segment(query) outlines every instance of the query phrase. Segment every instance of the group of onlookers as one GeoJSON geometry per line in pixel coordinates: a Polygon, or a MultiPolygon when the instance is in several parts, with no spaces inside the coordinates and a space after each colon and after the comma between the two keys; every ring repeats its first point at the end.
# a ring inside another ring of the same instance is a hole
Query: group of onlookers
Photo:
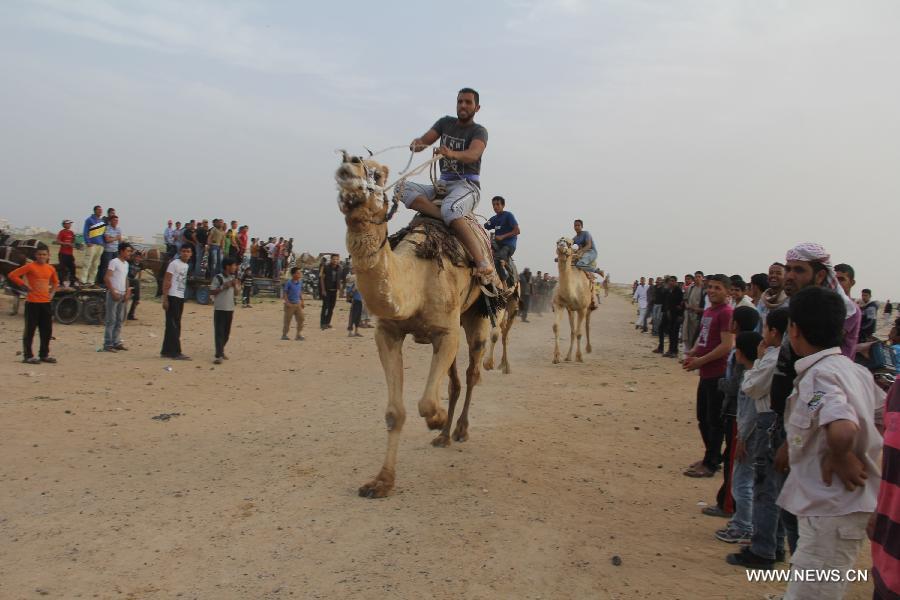
{"type": "Polygon", "coordinates": [[[169,220],[163,234],[163,239],[166,249],[166,253],[170,261],[178,256],[182,247],[187,246],[191,247],[191,256],[189,266],[189,274],[198,278],[210,278],[223,272],[225,259],[230,258],[239,265],[249,246],[249,225],[239,225],[237,220],[230,221],[230,226],[225,219],[215,218],[211,222],[206,219],[190,219],[183,224],[179,221],[169,220]]]}
{"type": "MultiPolygon", "coordinates": [[[[767,273],[754,275],[748,283],[740,276],[689,274],[681,282],[674,276],[636,280],[632,295],[639,308],[635,328],[658,336],[655,352],[671,358],[682,357],[683,369],[699,373],[695,410],[704,450],[703,457],[684,469],[686,477],[707,478],[723,475],[714,504],[703,508],[703,514],[729,519],[714,535],[720,541],[743,546],[725,558],[728,563],[754,569],[769,569],[786,558],[784,542],[788,544],[792,573],[807,569],[834,569],[843,575],[853,568],[866,533],[872,541],[873,573],[877,598],[895,598],[900,596],[900,560],[896,543],[900,529],[900,390],[894,380],[895,360],[874,360],[873,356],[900,352],[900,334],[896,323],[886,344],[875,338],[878,308],[867,288],[858,302],[850,299],[855,274],[847,264],[833,266],[829,254],[819,244],[801,244],[789,250],[784,261],[771,264],[767,273]]],[[[847,580],[791,577],[785,598],[842,598],[847,580]]]]}

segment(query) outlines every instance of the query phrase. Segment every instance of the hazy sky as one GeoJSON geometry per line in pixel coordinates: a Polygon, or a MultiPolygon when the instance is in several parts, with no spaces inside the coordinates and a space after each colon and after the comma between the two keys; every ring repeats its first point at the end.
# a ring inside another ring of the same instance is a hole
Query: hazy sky
{"type": "MultiPolygon", "coordinates": [[[[489,197],[504,195],[523,228],[516,257],[519,266],[552,271],[556,238],[571,234],[571,220],[582,217],[615,281],[696,270],[745,274],[762,271],[797,241],[817,241],[857,269],[859,286],[873,287],[876,297],[900,299],[896,253],[900,182],[900,1],[573,0],[418,2],[244,2],[161,0],[6,0],[0,4],[0,182],[0,218],[55,229],[63,216],[81,223],[94,203],[118,208],[124,231],[147,236],[162,229],[167,218],[222,217],[249,223],[254,234],[294,236],[300,250],[345,250],[343,221],[335,201],[336,147],[355,152],[405,143],[426,130],[437,117],[455,112],[455,90],[470,85],[483,94],[479,120],[491,133],[482,168],[483,200],[477,212],[490,215],[489,197]]],[[[397,152],[383,156],[396,171],[406,163],[407,154],[397,152]]],[[[412,215],[401,209],[391,227],[400,227],[412,215]]]]}

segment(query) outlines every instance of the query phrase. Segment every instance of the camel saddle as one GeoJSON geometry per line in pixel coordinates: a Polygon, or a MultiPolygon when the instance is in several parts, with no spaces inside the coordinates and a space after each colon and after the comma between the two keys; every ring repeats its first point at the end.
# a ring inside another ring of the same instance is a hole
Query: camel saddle
{"type": "MultiPolygon", "coordinates": [[[[442,220],[416,214],[408,225],[388,237],[392,250],[403,240],[414,245],[416,256],[423,259],[436,261],[441,270],[445,260],[457,267],[471,267],[474,274],[475,262],[463,245],[442,220]],[[422,234],[422,239],[406,239],[413,234],[422,234]]],[[[471,214],[464,217],[467,225],[472,229],[480,243],[483,255],[493,264],[494,260],[490,240],[485,230],[471,214]]],[[[504,298],[512,295],[514,286],[509,286],[504,282],[500,282],[498,294],[483,288],[486,295],[504,298]]]]}

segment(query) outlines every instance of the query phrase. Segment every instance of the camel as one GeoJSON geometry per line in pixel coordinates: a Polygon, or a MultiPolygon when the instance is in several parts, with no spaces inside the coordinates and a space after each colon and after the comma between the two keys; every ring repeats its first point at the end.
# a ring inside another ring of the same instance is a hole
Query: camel
{"type": "Polygon", "coordinates": [[[572,240],[564,237],[557,241],[557,257],[559,277],[552,303],[555,314],[553,329],[555,341],[553,364],[558,364],[560,360],[559,335],[559,323],[563,309],[567,312],[570,326],[570,345],[565,361],[571,361],[573,345],[577,342],[577,348],[575,358],[576,362],[583,362],[581,350],[582,324],[584,322],[587,341],[585,351],[591,354],[590,331],[590,307],[593,294],[593,283],[589,275],[574,266],[575,261],[572,240]],[[575,321],[577,314],[577,328],[575,321]]]}
{"type": "Polygon", "coordinates": [[[484,370],[493,370],[495,365],[494,360],[494,353],[496,342],[502,337],[502,354],[499,368],[503,374],[511,374],[511,369],[509,365],[507,352],[509,332],[513,325],[518,311],[518,303],[520,296],[520,286],[517,281],[513,294],[508,300],[505,308],[502,312],[498,314],[498,327],[491,328],[490,343],[483,365],[484,370]]]}
{"type": "Polygon", "coordinates": [[[424,391],[418,403],[418,411],[429,428],[441,431],[431,444],[436,447],[445,447],[451,444],[450,429],[461,388],[456,362],[461,326],[465,331],[469,356],[466,380],[465,402],[452,436],[452,441],[463,442],[468,439],[468,416],[474,388],[480,378],[479,366],[488,339],[489,321],[479,309],[483,302],[481,289],[472,267],[455,265],[441,257],[423,258],[416,254],[426,240],[426,233],[415,228],[393,248],[387,236],[388,202],[384,191],[389,169],[373,160],[351,157],[343,151],[343,160],[335,175],[339,191],[338,203],[347,225],[346,244],[352,259],[359,289],[370,312],[378,317],[375,340],[387,382],[388,402],[385,417],[388,434],[387,452],[379,474],[359,488],[359,495],[368,498],[384,498],[395,485],[398,447],[406,416],[403,400],[403,342],[411,334],[416,342],[432,344],[433,350],[431,365],[424,391]],[[439,384],[449,374],[449,400],[447,411],[439,405],[439,384]]]}

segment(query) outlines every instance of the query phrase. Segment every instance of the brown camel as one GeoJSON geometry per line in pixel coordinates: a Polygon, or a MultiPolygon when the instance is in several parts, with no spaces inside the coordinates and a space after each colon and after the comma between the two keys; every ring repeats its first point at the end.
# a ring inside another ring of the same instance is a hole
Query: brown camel
{"type": "Polygon", "coordinates": [[[461,386],[456,364],[460,325],[465,331],[469,349],[465,402],[452,436],[453,441],[462,442],[468,440],[468,416],[473,390],[480,377],[479,368],[490,326],[476,304],[482,302],[480,288],[471,267],[454,265],[440,257],[423,258],[416,254],[427,237],[421,230],[413,230],[392,249],[387,233],[388,203],[383,188],[387,180],[388,168],[374,161],[349,156],[345,153],[335,176],[339,191],[339,205],[347,226],[346,244],[352,258],[358,287],[370,312],[378,317],[375,340],[387,381],[388,401],[385,418],[388,431],[387,454],[377,477],[358,488],[362,497],[379,498],[386,496],[395,485],[397,452],[406,414],[403,402],[403,342],[408,334],[418,343],[430,343],[433,347],[432,362],[425,388],[417,408],[430,429],[441,430],[432,443],[435,447],[445,447],[451,444],[450,429],[461,386]],[[439,405],[439,386],[449,373],[449,401],[447,411],[439,405]]]}
{"type": "Polygon", "coordinates": [[[518,312],[518,304],[520,297],[520,286],[517,281],[513,294],[508,300],[505,308],[502,313],[498,313],[497,321],[498,326],[491,329],[490,342],[483,365],[484,370],[494,370],[494,353],[496,342],[502,337],[502,354],[499,367],[502,373],[510,375],[511,371],[508,360],[508,337],[518,312]]]}
{"type": "Polygon", "coordinates": [[[576,362],[583,362],[581,350],[582,322],[584,324],[587,341],[585,351],[591,353],[590,334],[590,308],[593,292],[593,285],[589,275],[574,266],[577,259],[572,248],[572,239],[560,238],[557,243],[557,258],[559,274],[558,284],[553,297],[553,308],[556,316],[553,328],[555,339],[553,363],[557,365],[560,361],[559,336],[559,323],[563,309],[567,312],[570,326],[570,343],[566,361],[571,361],[573,345],[577,342],[577,348],[575,358],[576,362]],[[575,321],[577,314],[577,328],[575,321]]]}

